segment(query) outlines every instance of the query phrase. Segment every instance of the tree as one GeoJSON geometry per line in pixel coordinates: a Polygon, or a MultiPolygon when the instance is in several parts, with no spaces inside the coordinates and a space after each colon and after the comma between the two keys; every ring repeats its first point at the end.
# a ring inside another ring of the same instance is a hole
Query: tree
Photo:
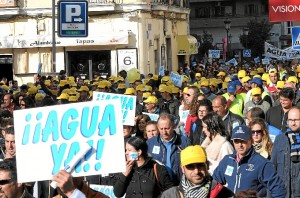
{"type": "Polygon", "coordinates": [[[208,56],[208,50],[210,49],[214,49],[213,45],[212,42],[213,44],[213,39],[212,34],[210,34],[205,30],[203,30],[203,34],[200,37],[200,43],[199,52],[198,52],[200,56],[200,57],[204,57],[206,53],[208,56]]]}
{"type": "Polygon", "coordinates": [[[261,57],[264,52],[264,45],[265,41],[270,39],[270,30],[272,29],[272,25],[265,19],[258,21],[257,19],[253,19],[248,22],[247,26],[249,30],[248,36],[244,35],[240,35],[240,42],[243,46],[245,48],[251,49],[252,57],[256,57],[259,56],[261,57]],[[246,42],[247,40],[247,44],[246,46],[246,42]]]}

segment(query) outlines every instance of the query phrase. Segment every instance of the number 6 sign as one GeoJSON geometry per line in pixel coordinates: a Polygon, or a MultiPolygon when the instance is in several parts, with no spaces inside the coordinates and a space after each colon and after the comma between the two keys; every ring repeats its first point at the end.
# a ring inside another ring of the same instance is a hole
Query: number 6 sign
{"type": "Polygon", "coordinates": [[[137,63],[137,48],[129,49],[125,48],[127,49],[117,49],[117,55],[118,71],[125,70],[127,71],[131,69],[132,68],[138,68],[137,63]]]}

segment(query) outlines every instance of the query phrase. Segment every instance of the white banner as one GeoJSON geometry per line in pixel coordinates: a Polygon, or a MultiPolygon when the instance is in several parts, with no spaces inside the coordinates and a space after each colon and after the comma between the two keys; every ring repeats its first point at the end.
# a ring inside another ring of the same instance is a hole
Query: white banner
{"type": "Polygon", "coordinates": [[[122,115],[121,119],[123,124],[125,125],[134,126],[134,122],[136,106],[136,96],[127,95],[119,94],[108,93],[102,92],[98,92],[94,91],[93,94],[93,101],[107,100],[118,99],[119,99],[121,106],[121,111],[122,109],[121,115],[122,115]]]}
{"type": "Polygon", "coordinates": [[[82,153],[83,148],[88,147],[88,151],[76,166],[72,176],[85,176],[106,173],[125,172],[125,162],[124,141],[122,123],[121,105],[118,100],[106,100],[108,101],[95,102],[97,101],[77,103],[47,107],[18,110],[14,111],[14,121],[16,124],[15,131],[16,153],[18,181],[20,183],[45,180],[51,180],[53,176],[61,169],[67,169],[73,159],[78,157],[79,153],[82,153]]]}
{"type": "Polygon", "coordinates": [[[287,60],[296,59],[300,59],[300,51],[294,50],[293,50],[290,48],[289,48],[282,50],[266,42],[265,43],[265,56],[270,58],[274,58],[280,60],[287,60]]]}
{"type": "Polygon", "coordinates": [[[174,84],[176,86],[180,88],[181,88],[183,80],[183,76],[182,76],[178,74],[173,73],[175,72],[171,72],[170,79],[174,84]]]}
{"type": "Polygon", "coordinates": [[[144,115],[148,115],[152,121],[157,121],[159,117],[159,114],[147,113],[143,112],[144,115]]]}
{"type": "Polygon", "coordinates": [[[220,58],[220,50],[209,50],[209,58],[220,58]]]}
{"type": "MultiPolygon", "coordinates": [[[[98,35],[99,36],[92,35],[85,38],[66,38],[56,37],[56,47],[69,46],[83,46],[106,45],[111,45],[128,44],[128,32],[117,32],[115,33],[109,33],[98,35]]],[[[48,47],[52,47],[52,35],[38,35],[36,36],[14,36],[0,37],[0,49],[9,48],[27,48],[48,47]]]]}

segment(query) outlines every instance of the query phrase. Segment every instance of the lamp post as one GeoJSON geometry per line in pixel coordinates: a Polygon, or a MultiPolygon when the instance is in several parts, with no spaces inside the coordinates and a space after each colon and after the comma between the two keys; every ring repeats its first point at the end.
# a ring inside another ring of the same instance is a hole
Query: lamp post
{"type": "Polygon", "coordinates": [[[231,48],[232,40],[232,35],[231,34],[228,36],[229,40],[229,48],[228,53],[229,51],[229,56],[231,59],[232,55],[232,46],[231,48]]]}
{"type": "Polygon", "coordinates": [[[248,40],[247,42],[249,32],[249,28],[248,27],[244,27],[246,28],[243,28],[243,33],[246,37],[245,41],[246,39],[246,49],[248,49],[248,40]]]}
{"type": "Polygon", "coordinates": [[[226,58],[227,60],[228,48],[229,50],[228,46],[229,48],[228,43],[229,37],[229,33],[231,26],[231,20],[227,18],[226,18],[224,22],[225,26],[226,34],[227,32],[226,36],[227,40],[226,41],[226,58]]]}

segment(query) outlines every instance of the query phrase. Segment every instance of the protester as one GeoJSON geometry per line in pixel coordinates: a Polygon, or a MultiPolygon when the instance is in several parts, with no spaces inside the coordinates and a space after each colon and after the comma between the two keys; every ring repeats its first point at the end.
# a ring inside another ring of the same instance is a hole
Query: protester
{"type": "Polygon", "coordinates": [[[126,171],[119,174],[119,179],[114,185],[114,193],[116,197],[123,197],[126,193],[126,197],[158,197],[161,192],[173,186],[173,184],[169,176],[165,166],[161,165],[150,158],[147,154],[147,145],[143,138],[136,137],[132,137],[127,141],[126,146],[126,171]]]}
{"type": "Polygon", "coordinates": [[[158,135],[159,134],[157,126],[157,122],[155,121],[148,121],[146,125],[145,131],[147,132],[144,134],[144,138],[147,140],[153,137],[158,135]]]}
{"type": "Polygon", "coordinates": [[[180,152],[181,167],[183,174],[179,186],[171,188],[162,193],[161,198],[190,198],[194,197],[201,198],[212,197],[210,198],[221,197],[219,198],[226,197],[232,197],[232,192],[211,178],[208,172],[208,168],[206,154],[203,148],[198,145],[193,146],[189,146],[180,152]]]}
{"type": "Polygon", "coordinates": [[[233,154],[225,156],[221,161],[218,166],[215,170],[213,174],[213,178],[217,181],[224,185],[226,184],[229,189],[235,193],[240,191],[249,189],[257,191],[260,197],[267,197],[267,191],[270,192],[272,197],[284,197],[286,193],[286,190],[283,182],[278,175],[271,162],[257,153],[252,146],[253,141],[251,135],[250,129],[246,126],[238,126],[233,129],[231,140],[233,140],[235,151],[233,154]]]}
{"type": "Polygon", "coordinates": [[[300,139],[300,107],[292,107],[288,113],[288,120],[287,118],[288,129],[286,133],[278,135],[275,140],[273,147],[271,159],[273,163],[278,174],[284,182],[287,193],[282,197],[298,197],[300,194],[300,190],[299,186],[300,180],[299,176],[300,164],[300,155],[299,151],[300,139]]]}

